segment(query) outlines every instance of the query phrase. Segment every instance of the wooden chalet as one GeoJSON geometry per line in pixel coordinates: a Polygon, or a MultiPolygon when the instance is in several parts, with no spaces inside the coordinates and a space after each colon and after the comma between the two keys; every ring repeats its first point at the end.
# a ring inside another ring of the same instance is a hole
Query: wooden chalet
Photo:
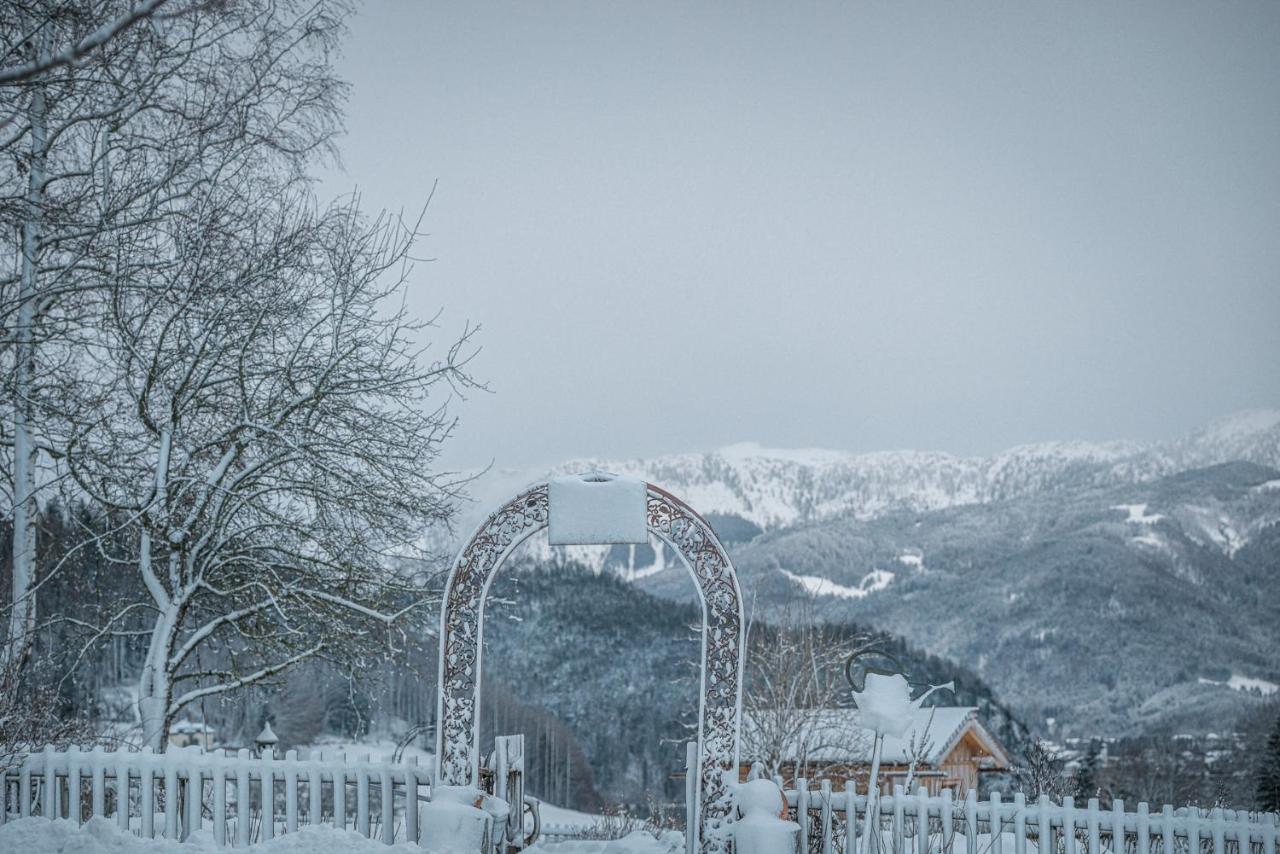
{"type": "MultiPolygon", "coordinates": [[[[918,709],[904,737],[885,736],[878,782],[882,792],[891,793],[895,785],[906,785],[913,752],[918,758],[911,788],[924,786],[932,796],[947,788],[961,797],[969,788],[978,789],[981,774],[1008,770],[1012,764],[1005,748],[980,720],[976,707],[935,707],[918,709]]],[[[783,748],[780,772],[787,784],[802,776],[812,780],[830,779],[836,789],[842,789],[845,778],[857,780],[859,790],[865,790],[870,771],[874,733],[857,725],[857,709],[818,710],[798,716],[805,722],[783,748]]],[[[764,757],[750,756],[752,747],[760,742],[752,734],[753,723],[749,715],[744,723],[744,746],[741,779],[746,779],[752,765],[764,757]]]]}

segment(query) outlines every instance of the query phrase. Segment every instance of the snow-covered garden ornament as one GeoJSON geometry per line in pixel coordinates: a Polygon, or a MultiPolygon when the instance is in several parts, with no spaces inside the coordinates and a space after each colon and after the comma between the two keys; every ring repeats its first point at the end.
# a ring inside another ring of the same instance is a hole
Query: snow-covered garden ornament
{"type": "Polygon", "coordinates": [[[878,778],[884,735],[900,738],[905,735],[913,720],[914,714],[923,704],[924,700],[936,690],[943,689],[954,691],[954,683],[929,687],[917,697],[912,698],[912,688],[899,661],[888,653],[867,651],[851,655],[845,664],[845,674],[850,686],[853,703],[858,710],[858,721],[861,728],[874,730],[874,740],[868,790],[867,820],[864,824],[863,850],[868,850],[873,826],[878,824],[879,789],[878,778]]]}
{"type": "Polygon", "coordinates": [[[651,534],[677,552],[692,574],[702,603],[702,664],[698,738],[699,767],[694,804],[697,818],[688,824],[703,854],[726,852],[731,844],[726,832],[732,809],[731,781],[736,780],[739,759],[742,694],[742,649],[745,623],[739,584],[727,554],[708,522],[675,495],[640,480],[597,471],[536,484],[502,505],[477,530],[456,557],[447,581],[441,619],[437,742],[438,784],[457,786],[479,785],[480,728],[478,719],[484,606],[490,585],[507,557],[530,536],[548,527],[553,545],[647,543],[651,534]]]}
{"type": "Polygon", "coordinates": [[[785,796],[777,783],[760,777],[735,786],[734,804],[738,815],[731,830],[735,845],[735,854],[790,854],[795,851],[800,829],[799,824],[787,818],[788,806],[785,796]]]}

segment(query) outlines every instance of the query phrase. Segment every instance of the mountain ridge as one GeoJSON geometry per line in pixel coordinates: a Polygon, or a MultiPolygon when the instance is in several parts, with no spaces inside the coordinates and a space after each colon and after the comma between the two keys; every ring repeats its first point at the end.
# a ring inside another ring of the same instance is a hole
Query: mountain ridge
{"type": "Polygon", "coordinates": [[[1070,440],[1022,444],[988,455],[960,456],[940,451],[897,450],[857,453],[825,449],[771,449],[752,442],[739,442],[714,451],[663,455],[649,459],[577,458],[549,468],[505,469],[479,479],[473,489],[476,500],[462,515],[477,523],[493,505],[516,492],[522,486],[545,477],[592,470],[639,476],[673,490],[701,512],[738,516],[765,529],[850,514],[867,519],[898,511],[927,511],[1029,495],[1066,484],[1100,486],[1148,481],[1179,471],[1238,460],[1280,468],[1280,409],[1255,409],[1223,416],[1192,432],[1172,439],[1146,443],[1124,440],[1093,442],[1070,440]]]}

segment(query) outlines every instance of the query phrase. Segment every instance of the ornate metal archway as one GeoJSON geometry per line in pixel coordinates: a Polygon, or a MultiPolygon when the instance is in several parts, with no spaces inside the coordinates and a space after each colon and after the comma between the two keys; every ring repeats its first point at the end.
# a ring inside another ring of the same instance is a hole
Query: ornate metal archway
{"type": "MultiPolygon", "coordinates": [[[[673,494],[646,482],[645,522],[648,532],[675,549],[694,578],[702,604],[702,663],[698,739],[699,772],[689,831],[696,832],[701,852],[725,851],[728,845],[722,831],[731,809],[729,783],[738,779],[744,622],[741,594],[735,573],[726,552],[706,520],[673,494]]],[[[447,580],[441,619],[437,741],[438,782],[449,785],[478,785],[479,776],[479,710],[483,616],[489,587],[507,557],[527,538],[548,527],[550,516],[549,483],[538,483],[504,504],[481,525],[457,556],[447,580]]]]}

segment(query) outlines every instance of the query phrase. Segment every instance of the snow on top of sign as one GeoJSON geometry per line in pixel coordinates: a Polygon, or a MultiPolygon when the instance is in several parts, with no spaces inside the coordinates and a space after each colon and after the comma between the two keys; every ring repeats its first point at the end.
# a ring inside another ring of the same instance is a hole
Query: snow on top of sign
{"type": "Polygon", "coordinates": [[[647,484],[638,478],[599,472],[555,478],[549,482],[549,542],[553,545],[572,545],[648,543],[646,512],[647,500],[647,484]]]}

